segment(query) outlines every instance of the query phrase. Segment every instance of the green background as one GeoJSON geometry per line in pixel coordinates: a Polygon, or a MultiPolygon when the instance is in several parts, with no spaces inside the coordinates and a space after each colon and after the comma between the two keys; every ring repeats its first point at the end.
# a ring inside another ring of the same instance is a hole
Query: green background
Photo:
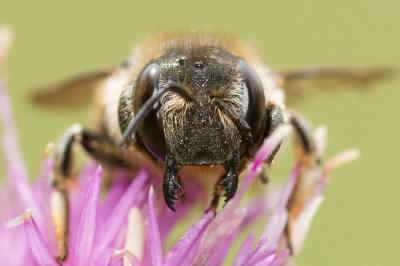
{"type": "MultiPolygon", "coordinates": [[[[79,71],[121,62],[137,40],[152,33],[167,30],[192,29],[235,34],[253,42],[265,62],[274,68],[288,68],[318,66],[367,65],[399,65],[400,61],[400,1],[358,1],[354,0],[318,1],[146,1],[32,1],[0,0],[0,23],[10,24],[17,34],[7,64],[7,76],[20,134],[24,154],[32,176],[39,169],[41,152],[48,141],[55,140],[66,127],[78,121],[88,123],[85,110],[52,111],[40,110],[29,103],[27,96],[32,87],[54,81],[79,71]]],[[[360,160],[335,172],[333,181],[326,191],[326,199],[316,217],[302,253],[297,259],[298,265],[393,265],[400,262],[398,254],[400,231],[399,197],[400,179],[398,167],[400,130],[397,105],[400,97],[400,80],[397,78],[380,83],[374,90],[362,94],[349,89],[341,90],[330,94],[314,92],[295,104],[295,108],[307,115],[316,124],[328,125],[329,135],[328,156],[348,147],[358,147],[363,154],[360,160]]],[[[284,155],[276,165],[275,175],[283,177],[289,164],[284,155]]]]}

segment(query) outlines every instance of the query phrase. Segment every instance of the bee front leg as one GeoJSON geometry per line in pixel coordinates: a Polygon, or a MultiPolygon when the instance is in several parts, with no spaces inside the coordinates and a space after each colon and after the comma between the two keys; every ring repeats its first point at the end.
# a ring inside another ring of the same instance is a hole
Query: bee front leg
{"type": "MultiPolygon", "coordinates": [[[[268,103],[266,110],[265,109],[266,115],[266,119],[265,123],[266,125],[266,129],[264,135],[266,138],[276,129],[280,126],[284,124],[284,117],[283,112],[281,108],[274,104],[270,103],[269,105],[268,103]]],[[[268,175],[269,167],[272,163],[280,147],[280,143],[275,149],[269,156],[262,166],[262,170],[260,175],[260,179],[262,183],[266,184],[269,180],[268,175]]]]}
{"type": "MultiPolygon", "coordinates": [[[[321,160],[318,156],[312,134],[313,129],[305,117],[291,110],[285,110],[286,120],[284,117],[282,109],[273,104],[269,104],[266,109],[266,128],[265,137],[268,137],[276,128],[285,123],[290,124],[294,130],[297,162],[298,161],[302,168],[302,173],[320,164],[321,160]]],[[[300,194],[303,180],[300,176],[290,197],[287,205],[287,209],[289,214],[288,221],[285,227],[285,233],[288,247],[292,252],[292,244],[291,240],[292,224],[297,215],[296,210],[302,203],[300,194]]],[[[271,154],[264,163],[261,176],[260,175],[261,181],[266,183],[269,179],[267,174],[270,166],[279,148],[279,145],[271,154]]]]}
{"type": "Polygon", "coordinates": [[[240,157],[240,153],[238,150],[234,155],[232,159],[224,165],[225,171],[226,169],[226,174],[221,180],[219,183],[223,188],[224,193],[222,194],[225,198],[225,204],[234,197],[238,187],[239,169],[240,157]]]}
{"type": "MultiPolygon", "coordinates": [[[[269,104],[266,109],[266,126],[265,137],[267,137],[277,128],[285,123],[289,123],[294,130],[295,135],[296,155],[297,159],[303,163],[308,165],[319,164],[321,160],[315,151],[315,146],[312,134],[313,129],[305,117],[291,110],[287,111],[287,115],[288,119],[285,121],[282,109],[274,104],[269,104]]],[[[272,163],[280,147],[279,144],[267,159],[264,164],[261,173],[260,178],[263,183],[268,183],[268,173],[269,167],[272,163]]]]}
{"type": "Polygon", "coordinates": [[[178,199],[176,194],[178,193],[178,195],[182,197],[184,193],[183,190],[181,183],[179,181],[177,174],[178,170],[182,167],[178,164],[177,163],[171,154],[167,154],[165,164],[166,162],[166,167],[163,180],[163,193],[164,199],[167,205],[172,211],[176,211],[174,207],[174,202],[178,199]]]}
{"type": "Polygon", "coordinates": [[[226,173],[222,176],[218,180],[214,187],[213,195],[210,206],[206,211],[213,211],[215,214],[222,194],[225,198],[225,204],[231,199],[233,198],[237,190],[238,186],[238,181],[239,173],[238,175],[239,167],[239,161],[240,159],[239,152],[235,152],[235,154],[231,160],[224,165],[226,173]]]}
{"type": "Polygon", "coordinates": [[[79,143],[90,156],[101,162],[121,167],[129,167],[130,163],[124,156],[120,149],[106,138],[82,128],[80,125],[74,125],[68,129],[59,141],[55,151],[54,158],[55,159],[54,174],[52,185],[54,188],[51,198],[51,208],[57,246],[57,255],[56,259],[61,262],[67,258],[68,252],[68,235],[69,212],[68,189],[68,181],[72,176],[72,167],[73,155],[72,148],[74,143],[79,143]]]}
{"type": "Polygon", "coordinates": [[[293,128],[295,133],[295,138],[296,154],[297,160],[300,165],[301,169],[300,175],[291,194],[287,204],[288,216],[288,220],[285,229],[285,233],[289,250],[293,253],[292,236],[292,228],[293,222],[298,218],[298,210],[301,209],[304,202],[304,185],[306,181],[304,178],[308,171],[313,170],[321,164],[321,159],[316,151],[316,147],[312,133],[313,132],[313,128],[306,118],[295,112],[289,110],[289,121],[293,128]]]}
{"type": "Polygon", "coordinates": [[[211,202],[209,207],[206,212],[211,211],[212,211],[215,215],[217,210],[221,195],[224,190],[224,188],[222,184],[221,183],[225,176],[224,174],[223,177],[222,175],[214,186],[214,188],[211,202]]]}
{"type": "Polygon", "coordinates": [[[296,147],[296,154],[298,159],[304,164],[311,165],[320,164],[322,159],[317,156],[319,156],[316,152],[316,148],[312,134],[313,128],[307,119],[303,116],[296,112],[289,110],[289,119],[290,123],[294,129],[295,133],[296,147]]]}

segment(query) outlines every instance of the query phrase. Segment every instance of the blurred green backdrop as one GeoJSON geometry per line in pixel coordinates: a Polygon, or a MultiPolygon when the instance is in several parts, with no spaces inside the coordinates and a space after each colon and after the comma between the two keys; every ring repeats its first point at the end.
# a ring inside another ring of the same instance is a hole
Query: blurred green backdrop
{"type": "MultiPolygon", "coordinates": [[[[392,0],[370,1],[365,0],[307,1],[151,1],[22,1],[0,0],[0,23],[10,24],[17,34],[7,64],[7,77],[15,110],[24,153],[32,176],[37,172],[41,160],[40,155],[47,142],[55,140],[66,127],[77,121],[88,123],[86,110],[51,111],[41,110],[32,106],[27,98],[30,88],[56,80],[77,72],[99,66],[118,63],[128,54],[135,41],[151,33],[166,30],[192,29],[235,34],[252,41],[267,64],[277,68],[287,68],[317,66],[368,65],[400,65],[400,20],[399,16],[400,2],[392,0]]],[[[363,154],[360,160],[336,172],[332,184],[328,187],[325,201],[315,219],[303,252],[297,259],[298,265],[393,265],[400,261],[397,254],[400,236],[399,192],[400,178],[396,165],[400,146],[397,138],[400,134],[398,100],[400,96],[400,79],[394,79],[378,84],[376,89],[364,94],[347,89],[328,94],[314,92],[294,106],[316,123],[328,125],[329,135],[328,155],[349,147],[358,147],[363,154]]],[[[285,175],[289,164],[282,156],[276,167],[276,176],[285,175]]]]}

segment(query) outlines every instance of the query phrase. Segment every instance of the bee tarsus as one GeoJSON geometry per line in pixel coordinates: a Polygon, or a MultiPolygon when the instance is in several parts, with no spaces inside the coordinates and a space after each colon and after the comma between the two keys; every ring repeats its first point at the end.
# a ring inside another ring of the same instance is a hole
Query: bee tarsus
{"type": "Polygon", "coordinates": [[[166,167],[163,180],[163,193],[164,199],[167,205],[172,211],[176,211],[175,207],[174,206],[175,201],[184,194],[183,188],[178,178],[177,173],[180,167],[176,162],[172,156],[172,155],[168,154],[166,157],[166,167]]]}
{"type": "Polygon", "coordinates": [[[239,173],[240,153],[241,152],[237,151],[236,152],[233,157],[229,162],[224,165],[225,171],[226,169],[226,174],[219,183],[222,187],[224,192],[223,191],[223,195],[225,198],[225,205],[233,198],[236,193],[238,186],[239,173]]]}
{"type": "Polygon", "coordinates": [[[68,180],[73,178],[71,171],[73,163],[72,148],[75,143],[79,144],[90,156],[103,163],[109,166],[115,166],[127,168],[131,166],[130,162],[126,159],[121,151],[112,142],[97,134],[85,129],[79,125],[72,125],[59,140],[54,156],[55,162],[54,176],[52,184],[55,190],[52,194],[51,210],[57,239],[57,261],[63,261],[67,258],[68,250],[68,236],[69,212],[68,189],[68,180]]]}

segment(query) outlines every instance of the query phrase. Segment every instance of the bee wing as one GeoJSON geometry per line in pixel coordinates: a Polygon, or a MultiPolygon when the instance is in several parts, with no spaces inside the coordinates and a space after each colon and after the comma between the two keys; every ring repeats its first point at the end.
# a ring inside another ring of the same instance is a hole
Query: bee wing
{"type": "Polygon", "coordinates": [[[106,67],[101,69],[85,72],[72,77],[60,82],[39,88],[33,91],[32,99],[35,104],[48,107],[74,107],[89,102],[89,100],[93,98],[94,90],[112,74],[117,67],[111,66],[113,67],[106,67]]]}
{"type": "Polygon", "coordinates": [[[302,69],[277,71],[278,79],[280,80],[280,84],[285,91],[290,101],[297,96],[301,95],[305,91],[312,88],[325,89],[332,89],[336,87],[346,87],[351,86],[357,88],[367,88],[375,82],[392,76],[395,71],[393,67],[377,67],[375,68],[318,68],[302,69]]]}

